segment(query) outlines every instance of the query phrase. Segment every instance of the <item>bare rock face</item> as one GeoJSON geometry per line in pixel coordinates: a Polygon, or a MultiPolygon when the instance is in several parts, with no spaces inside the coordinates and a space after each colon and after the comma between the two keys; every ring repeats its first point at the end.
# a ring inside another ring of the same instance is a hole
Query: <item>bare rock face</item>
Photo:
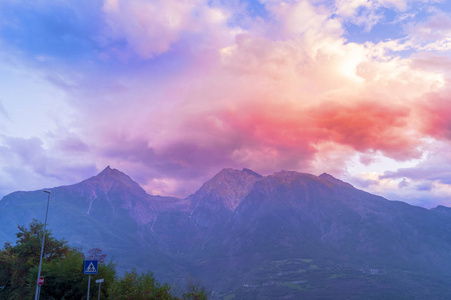
{"type": "Polygon", "coordinates": [[[195,223],[207,228],[211,227],[215,225],[222,224],[231,216],[233,212],[245,198],[253,186],[255,182],[261,180],[262,176],[248,169],[244,169],[240,171],[231,169],[224,169],[206,183],[193,195],[189,198],[191,202],[192,210],[192,218],[195,223]]]}

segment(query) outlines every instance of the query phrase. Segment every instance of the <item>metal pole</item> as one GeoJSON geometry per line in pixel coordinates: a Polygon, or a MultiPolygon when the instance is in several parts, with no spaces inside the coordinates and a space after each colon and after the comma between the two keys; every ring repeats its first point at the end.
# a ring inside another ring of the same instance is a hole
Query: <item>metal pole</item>
{"type": "Polygon", "coordinates": [[[101,282],[99,282],[99,289],[98,296],[98,300],[100,300],[101,286],[101,282]]]}
{"type": "Polygon", "coordinates": [[[46,212],[45,221],[44,226],[42,243],[41,247],[40,260],[39,264],[37,280],[36,285],[35,300],[39,300],[40,294],[40,288],[38,283],[39,277],[40,279],[41,270],[43,255],[45,239],[46,228],[48,212],[50,195],[52,193],[49,191],[45,190],[44,192],[48,194],[48,198],[46,212]]]}
{"type": "Polygon", "coordinates": [[[90,286],[91,273],[90,275],[89,273],[88,282],[88,287],[87,296],[87,300],[89,300],[90,286]]]}

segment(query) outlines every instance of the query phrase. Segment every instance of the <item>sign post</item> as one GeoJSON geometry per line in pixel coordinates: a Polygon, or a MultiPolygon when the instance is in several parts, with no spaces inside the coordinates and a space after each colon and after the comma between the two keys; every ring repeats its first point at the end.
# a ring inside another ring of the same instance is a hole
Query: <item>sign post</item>
{"type": "Polygon", "coordinates": [[[89,274],[88,279],[88,285],[87,296],[87,300],[89,300],[90,292],[90,286],[91,274],[89,274]]]}
{"type": "Polygon", "coordinates": [[[83,271],[84,269],[84,274],[89,274],[88,281],[88,287],[87,296],[87,300],[89,300],[90,286],[91,274],[97,274],[98,270],[98,261],[96,260],[84,260],[84,264],[83,271]]]}
{"type": "Polygon", "coordinates": [[[99,289],[98,296],[98,300],[100,300],[101,287],[101,283],[104,282],[104,279],[100,279],[96,280],[96,283],[99,283],[99,289]]]}

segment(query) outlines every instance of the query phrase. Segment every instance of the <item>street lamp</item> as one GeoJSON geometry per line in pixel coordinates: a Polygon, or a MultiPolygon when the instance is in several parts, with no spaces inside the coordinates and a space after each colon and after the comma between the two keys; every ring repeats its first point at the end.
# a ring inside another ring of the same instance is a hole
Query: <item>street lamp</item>
{"type": "Polygon", "coordinates": [[[38,273],[37,279],[35,296],[35,300],[38,300],[40,295],[40,288],[38,283],[39,281],[41,270],[43,255],[45,238],[46,230],[47,218],[48,214],[49,202],[51,192],[46,190],[43,191],[48,194],[46,213],[44,227],[42,243],[41,248],[40,259],[38,273]]]}

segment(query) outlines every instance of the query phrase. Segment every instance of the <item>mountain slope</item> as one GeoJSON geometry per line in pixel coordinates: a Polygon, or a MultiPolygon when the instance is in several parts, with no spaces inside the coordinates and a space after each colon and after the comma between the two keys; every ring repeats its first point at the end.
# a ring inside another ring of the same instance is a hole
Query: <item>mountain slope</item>
{"type": "MultiPolygon", "coordinates": [[[[51,193],[48,220],[48,226],[56,237],[68,240],[72,246],[79,247],[85,250],[93,248],[100,248],[111,257],[120,258],[119,269],[125,270],[136,264],[138,259],[148,263],[146,252],[148,248],[163,260],[164,252],[154,246],[157,242],[147,231],[145,225],[154,223],[159,214],[174,210],[181,211],[188,209],[187,202],[177,198],[154,196],[149,195],[135,182],[122,172],[108,167],[95,176],[76,184],[48,189],[51,193]]],[[[44,220],[45,215],[47,195],[41,190],[32,192],[18,192],[5,196],[0,202],[0,210],[2,214],[0,225],[3,230],[2,242],[14,241],[14,234],[17,230],[17,225],[28,225],[34,218],[44,220]]],[[[145,270],[144,266],[136,269],[145,270]]]]}
{"type": "MultiPolygon", "coordinates": [[[[190,276],[198,277],[212,293],[212,298],[245,299],[311,298],[336,299],[422,299],[426,298],[443,299],[451,297],[451,289],[448,283],[451,278],[451,209],[445,207],[429,210],[369,194],[327,174],[317,176],[297,172],[283,171],[265,177],[247,169],[239,170],[225,169],[221,171],[192,195],[184,199],[148,195],[138,184],[120,171],[108,167],[97,175],[74,185],[52,188],[49,216],[49,227],[57,237],[65,237],[71,245],[87,249],[98,247],[119,261],[119,271],[135,267],[139,272],[151,269],[159,280],[180,284],[190,276]]],[[[16,192],[6,196],[0,202],[1,219],[0,242],[13,241],[17,224],[28,224],[33,217],[44,220],[46,196],[41,190],[32,192],[16,192]]]]}
{"type": "MultiPolygon", "coordinates": [[[[223,292],[238,286],[237,281],[248,286],[240,290],[247,298],[253,295],[245,293],[254,290],[256,299],[273,295],[268,289],[269,285],[274,286],[273,292],[290,285],[292,296],[308,295],[301,292],[309,285],[322,286],[313,289],[317,295],[331,296],[338,287],[333,283],[336,276],[352,276],[355,288],[368,281],[374,281],[366,288],[357,293],[357,298],[377,291],[391,296],[410,290],[410,296],[420,292],[413,282],[431,278],[442,279],[450,276],[451,258],[451,234],[450,219],[440,217],[425,209],[371,195],[335,179],[292,172],[280,172],[256,182],[247,196],[237,208],[232,217],[215,239],[209,241],[206,252],[215,253],[215,257],[205,261],[205,272],[216,282],[229,282],[223,292]],[[214,271],[222,268],[234,276],[223,278],[214,271]],[[394,281],[397,285],[381,284],[387,280],[394,281]],[[323,289],[326,281],[333,286],[329,289],[323,289]],[[367,278],[373,272],[378,275],[367,278]]],[[[434,290],[451,292],[445,284],[434,290]]]]}

